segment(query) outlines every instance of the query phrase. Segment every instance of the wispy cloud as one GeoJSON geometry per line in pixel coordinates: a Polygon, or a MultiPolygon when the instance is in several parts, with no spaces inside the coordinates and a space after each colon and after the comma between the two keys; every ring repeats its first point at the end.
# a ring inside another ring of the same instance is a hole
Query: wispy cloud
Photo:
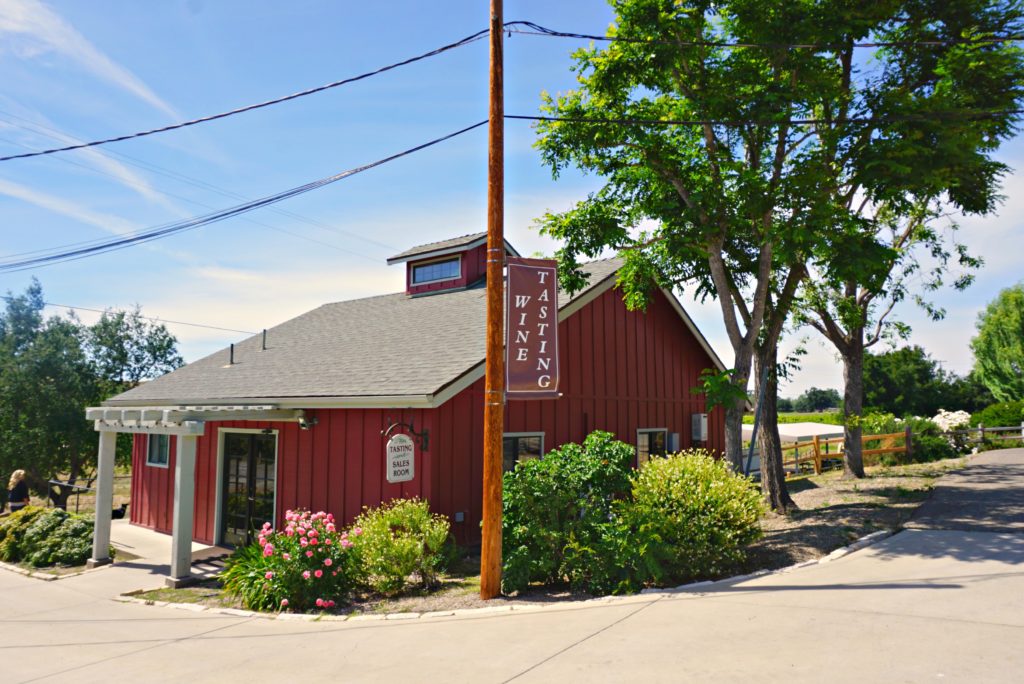
{"type": "MultiPolygon", "coordinates": [[[[166,209],[177,216],[184,218],[195,213],[184,210],[166,195],[157,189],[142,175],[99,149],[88,148],[79,150],[74,158],[63,156],[56,157],[59,161],[72,165],[86,167],[90,166],[99,173],[107,176],[151,202],[166,209]]],[[[59,141],[64,144],[76,144],[83,141],[61,131],[49,120],[39,112],[27,109],[0,95],[0,101],[5,109],[14,109],[20,112],[16,115],[0,111],[0,119],[7,118],[7,121],[0,120],[0,129],[19,134],[25,142],[17,144],[29,149],[39,147],[35,143],[42,139],[59,141]]]]}
{"type": "Polygon", "coordinates": [[[71,218],[82,223],[88,224],[114,234],[122,234],[132,231],[135,227],[132,223],[120,217],[96,211],[59,197],[38,191],[23,185],[6,180],[0,178],[0,195],[6,195],[71,218]]]}
{"type": "Polygon", "coordinates": [[[24,58],[32,58],[38,55],[52,52],[63,55],[94,75],[127,91],[175,119],[181,119],[180,115],[131,71],[112,60],[54,11],[37,0],[3,0],[0,4],[0,49],[6,49],[24,58]]]}

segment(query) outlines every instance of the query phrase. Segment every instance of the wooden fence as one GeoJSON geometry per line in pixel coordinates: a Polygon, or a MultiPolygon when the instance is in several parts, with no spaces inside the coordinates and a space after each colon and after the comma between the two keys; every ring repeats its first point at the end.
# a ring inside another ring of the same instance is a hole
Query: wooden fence
{"type": "MultiPolygon", "coordinates": [[[[802,464],[812,464],[815,474],[821,474],[824,460],[842,458],[844,438],[838,437],[825,439],[815,436],[813,440],[782,445],[783,467],[799,473],[802,464]],[[786,452],[793,452],[788,458],[786,452]],[[834,450],[829,448],[835,444],[834,450]]],[[[862,453],[864,457],[890,453],[912,453],[913,441],[910,427],[902,432],[862,436],[862,446],[874,442],[879,442],[878,446],[869,449],[864,448],[862,453]]]]}
{"type": "MultiPolygon", "coordinates": [[[[816,436],[813,440],[782,445],[783,467],[794,472],[799,472],[802,464],[812,464],[815,474],[821,474],[823,467],[823,462],[830,459],[842,459],[844,437],[822,439],[816,436]],[[792,452],[788,457],[786,452],[792,452]]],[[[975,445],[993,441],[1012,440],[1024,440],[1024,422],[1020,426],[986,427],[981,424],[977,427],[943,432],[942,435],[966,445],[975,445]]],[[[875,442],[879,443],[876,447],[862,450],[863,457],[892,453],[908,453],[908,459],[912,457],[913,445],[913,435],[909,426],[902,432],[862,436],[862,446],[875,442]]]]}

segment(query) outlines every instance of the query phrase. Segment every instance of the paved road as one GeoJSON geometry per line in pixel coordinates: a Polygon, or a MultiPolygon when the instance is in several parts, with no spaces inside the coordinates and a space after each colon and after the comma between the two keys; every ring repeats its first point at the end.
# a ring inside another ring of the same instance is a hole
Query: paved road
{"type": "Polygon", "coordinates": [[[454,682],[751,681],[824,682],[1023,681],[1024,672],[1024,537],[1018,505],[1024,488],[1024,450],[1010,450],[977,458],[967,470],[941,484],[935,502],[922,509],[914,528],[838,560],[744,582],[707,585],[699,592],[636,596],[610,605],[583,604],[506,614],[383,622],[314,623],[272,621],[115,603],[108,598],[129,571],[114,568],[49,584],[0,571],[0,660],[5,681],[145,682],[156,681],[435,681],[454,682]],[[963,491],[973,503],[950,509],[963,491]],[[985,531],[991,522],[1004,532],[985,531]]]}

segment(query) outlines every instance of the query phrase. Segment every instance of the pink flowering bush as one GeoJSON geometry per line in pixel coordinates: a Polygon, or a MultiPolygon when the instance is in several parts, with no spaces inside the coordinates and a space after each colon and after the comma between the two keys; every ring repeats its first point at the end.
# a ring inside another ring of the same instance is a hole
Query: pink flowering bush
{"type": "Polygon", "coordinates": [[[301,612],[313,609],[329,609],[346,600],[359,579],[359,562],[351,547],[360,530],[344,531],[338,528],[331,513],[300,511],[286,511],[284,528],[274,530],[269,522],[264,524],[258,535],[256,543],[238,550],[227,562],[222,578],[226,592],[239,598],[247,608],[255,610],[289,610],[301,612]]]}

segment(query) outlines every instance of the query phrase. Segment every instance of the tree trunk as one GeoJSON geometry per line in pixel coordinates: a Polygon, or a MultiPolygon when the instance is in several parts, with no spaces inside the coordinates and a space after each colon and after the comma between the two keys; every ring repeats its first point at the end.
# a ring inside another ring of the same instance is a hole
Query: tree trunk
{"type": "Polygon", "coordinates": [[[777,351],[775,345],[771,344],[769,349],[758,349],[755,365],[755,381],[760,384],[760,377],[766,377],[764,392],[759,387],[755,387],[755,396],[763,396],[763,402],[761,406],[757,440],[761,456],[760,466],[762,491],[769,506],[777,512],[784,513],[797,507],[788,493],[782,461],[781,442],[778,430],[777,401],[777,376],[775,370],[777,363],[777,351]],[[766,376],[761,375],[766,365],[769,369],[766,376]]]}
{"type": "Polygon", "coordinates": [[[863,329],[851,330],[849,347],[843,355],[844,371],[844,404],[843,408],[844,428],[844,456],[843,460],[844,478],[865,478],[862,451],[862,430],[860,421],[863,413],[863,370],[864,354],[863,329]]]}
{"type": "MultiPolygon", "coordinates": [[[[745,399],[740,399],[733,404],[725,406],[725,456],[736,472],[743,472],[743,444],[742,429],[746,403],[745,399]]],[[[750,373],[751,360],[748,356],[745,360],[741,358],[742,350],[736,350],[735,366],[732,377],[735,384],[745,392],[750,373]]]]}
{"type": "Polygon", "coordinates": [[[736,472],[743,472],[743,444],[742,433],[744,409],[742,404],[738,406],[734,405],[725,407],[725,450],[726,458],[736,472]]]}

